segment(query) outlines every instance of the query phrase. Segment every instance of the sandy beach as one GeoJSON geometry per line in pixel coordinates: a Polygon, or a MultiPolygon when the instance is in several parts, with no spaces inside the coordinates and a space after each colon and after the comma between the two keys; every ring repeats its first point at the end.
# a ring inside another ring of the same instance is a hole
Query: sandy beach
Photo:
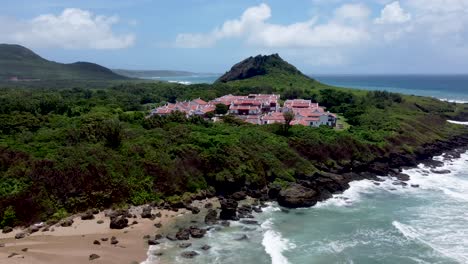
{"type": "MultiPolygon", "coordinates": [[[[202,221],[204,215],[202,213],[195,215],[185,209],[179,209],[178,211],[153,209],[153,213],[161,212],[161,216],[153,220],[141,217],[141,207],[133,207],[128,210],[137,217],[129,220],[129,227],[119,230],[109,228],[110,218],[105,216],[105,211],[96,214],[94,220],[81,220],[80,215],[71,217],[74,221],[71,227],[52,226],[49,231],[39,231],[31,234],[22,239],[15,239],[16,233],[25,232],[25,229],[16,229],[12,232],[7,234],[0,233],[0,264],[61,264],[95,263],[99,264],[122,263],[126,264],[139,263],[146,260],[148,248],[147,240],[143,238],[146,234],[152,236],[159,234],[165,235],[174,232],[181,225],[202,221]],[[111,245],[110,241],[113,236],[118,240],[117,244],[111,245]],[[90,254],[97,254],[99,258],[90,261],[90,254]],[[156,223],[162,223],[162,228],[154,227],[156,223]],[[93,244],[95,240],[99,241],[100,245],[93,244]],[[103,223],[97,224],[100,219],[103,223]],[[137,224],[132,224],[135,220],[137,224]]],[[[214,199],[201,201],[196,201],[192,204],[202,210],[205,203],[214,199]]]]}

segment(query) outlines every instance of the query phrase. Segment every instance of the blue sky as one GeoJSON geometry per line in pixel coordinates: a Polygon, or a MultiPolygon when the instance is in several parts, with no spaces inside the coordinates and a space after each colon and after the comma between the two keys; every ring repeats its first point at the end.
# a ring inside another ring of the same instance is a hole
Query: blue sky
{"type": "Polygon", "coordinates": [[[326,0],[266,0],[262,1],[252,0],[116,0],[112,1],[96,0],[33,0],[0,0],[0,43],[17,43],[27,46],[46,58],[61,62],[90,61],[114,68],[141,69],[174,69],[201,72],[224,72],[234,63],[246,57],[258,54],[278,53],[305,73],[468,73],[468,0],[364,0],[360,1],[326,0]]]}

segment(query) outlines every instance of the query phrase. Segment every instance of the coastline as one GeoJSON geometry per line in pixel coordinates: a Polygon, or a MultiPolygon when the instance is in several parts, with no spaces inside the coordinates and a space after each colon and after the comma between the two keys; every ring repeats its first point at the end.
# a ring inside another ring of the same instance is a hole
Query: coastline
{"type": "MultiPolygon", "coordinates": [[[[62,227],[54,226],[54,231],[36,232],[22,239],[15,239],[16,234],[25,230],[17,229],[7,234],[0,234],[0,244],[4,244],[0,249],[0,263],[53,263],[79,263],[88,262],[91,254],[97,254],[99,258],[91,261],[95,263],[140,263],[145,261],[151,253],[151,247],[143,236],[159,234],[163,237],[167,235],[173,235],[179,230],[198,223],[201,227],[206,227],[203,221],[206,214],[205,204],[209,202],[215,204],[214,208],[219,209],[216,197],[202,200],[193,200],[190,206],[201,209],[199,213],[194,214],[187,208],[173,206],[153,208],[153,212],[161,212],[161,217],[154,220],[141,218],[141,211],[146,206],[132,207],[129,211],[137,217],[129,219],[129,227],[119,230],[109,229],[110,220],[105,214],[112,210],[107,210],[95,215],[95,220],[81,220],[79,214],[72,217],[74,222],[71,227],[62,227]],[[111,245],[109,241],[102,241],[101,238],[109,238],[113,236],[120,242],[116,245],[111,245]],[[153,225],[158,222],[162,223],[163,228],[157,228],[153,225]],[[94,240],[100,241],[101,245],[92,244],[94,240]],[[104,220],[103,224],[97,224],[97,220],[104,220]],[[137,224],[130,223],[137,220],[137,224]],[[23,251],[26,247],[28,251],[23,251]]],[[[318,186],[316,182],[312,183],[304,179],[297,179],[301,186],[314,186],[324,190],[336,190],[330,194],[340,193],[349,188],[349,183],[356,180],[369,179],[374,179],[378,176],[398,176],[403,168],[415,168],[419,163],[430,162],[432,158],[444,154],[455,157],[468,149],[468,134],[445,141],[441,141],[426,145],[411,154],[393,154],[388,157],[365,164],[354,164],[355,166],[337,171],[323,172],[318,178],[328,177],[333,181],[323,182],[318,186]],[[336,187],[337,182],[333,175],[344,175],[339,180],[340,188],[336,187]]],[[[259,202],[276,201],[278,197],[271,194],[268,189],[256,190],[245,189],[244,193],[259,202]]],[[[316,202],[326,200],[331,197],[322,197],[316,202]]],[[[234,207],[237,212],[243,207],[234,207]]],[[[227,196],[227,200],[232,199],[232,196],[227,196]]]]}

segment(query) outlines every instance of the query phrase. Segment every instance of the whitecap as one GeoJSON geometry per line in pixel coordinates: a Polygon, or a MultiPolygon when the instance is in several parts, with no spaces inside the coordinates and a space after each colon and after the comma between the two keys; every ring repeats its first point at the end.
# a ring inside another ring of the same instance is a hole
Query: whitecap
{"type": "Polygon", "coordinates": [[[189,81],[182,81],[172,80],[167,81],[170,83],[176,83],[178,84],[189,85],[193,83],[189,81]]]}
{"type": "Polygon", "coordinates": [[[468,122],[457,121],[451,120],[447,120],[449,123],[463,125],[468,125],[468,122]]]}
{"type": "Polygon", "coordinates": [[[284,251],[295,248],[295,244],[291,243],[288,239],[282,237],[281,233],[277,231],[273,230],[273,223],[271,217],[260,226],[265,230],[263,236],[262,244],[264,247],[265,251],[270,257],[272,261],[272,264],[289,264],[288,260],[283,254],[284,251]]]}

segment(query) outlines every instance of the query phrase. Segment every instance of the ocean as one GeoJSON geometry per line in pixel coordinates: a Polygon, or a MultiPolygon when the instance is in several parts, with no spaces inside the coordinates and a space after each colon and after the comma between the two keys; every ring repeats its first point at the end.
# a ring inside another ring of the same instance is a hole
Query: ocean
{"type": "Polygon", "coordinates": [[[181,250],[173,241],[150,247],[146,264],[159,263],[204,263],[235,264],[240,263],[251,264],[306,264],[355,263],[364,264],[379,263],[400,264],[433,263],[468,263],[468,164],[468,152],[455,159],[445,159],[441,156],[434,159],[444,161],[445,165],[437,170],[450,170],[449,174],[438,174],[431,172],[431,168],[421,165],[403,172],[411,176],[407,186],[395,185],[396,179],[384,177],[379,181],[364,180],[352,182],[350,188],[344,192],[311,208],[284,210],[272,202],[263,213],[254,215],[260,225],[247,225],[232,221],[231,227],[211,229],[205,238],[192,240],[193,245],[186,250],[196,250],[200,255],[192,259],[185,259],[180,256],[181,250]],[[199,249],[204,243],[213,247],[206,251],[199,249]],[[161,250],[165,254],[158,257],[153,254],[161,250]],[[242,235],[247,235],[248,239],[237,241],[242,235]]]}
{"type": "MultiPolygon", "coordinates": [[[[310,208],[286,210],[271,202],[263,213],[254,215],[260,225],[248,225],[234,222],[227,228],[212,228],[204,239],[192,239],[193,245],[186,250],[196,250],[200,254],[191,260],[180,257],[182,250],[173,242],[166,242],[148,249],[148,258],[143,264],[164,263],[177,263],[268,264],[356,264],[393,263],[406,264],[437,263],[443,264],[460,263],[468,263],[468,151],[459,158],[434,157],[445,165],[437,170],[450,170],[448,174],[432,173],[431,168],[421,164],[416,168],[403,171],[411,177],[406,186],[398,185],[396,178],[382,177],[380,181],[365,180],[352,182],[348,190],[310,208]],[[206,251],[199,249],[205,243],[213,247],[206,251]],[[163,256],[155,256],[154,252],[163,252],[163,256]],[[246,234],[248,239],[236,240],[246,234]]],[[[353,88],[386,90],[394,92],[427,96],[459,102],[468,102],[468,76],[315,76],[319,80],[327,84],[353,88]]],[[[196,83],[197,77],[171,80],[196,83]]],[[[197,80],[208,83],[208,78],[204,77],[197,80]]],[[[210,77],[212,82],[217,77],[210,77]]]]}
{"type": "MultiPolygon", "coordinates": [[[[424,96],[428,96],[444,100],[459,102],[468,102],[468,75],[315,75],[310,77],[324,83],[336,86],[369,90],[386,90],[392,92],[424,96]]],[[[220,75],[200,75],[177,77],[164,77],[154,78],[148,77],[148,79],[154,79],[185,84],[208,83],[213,83],[220,75]]]]}

